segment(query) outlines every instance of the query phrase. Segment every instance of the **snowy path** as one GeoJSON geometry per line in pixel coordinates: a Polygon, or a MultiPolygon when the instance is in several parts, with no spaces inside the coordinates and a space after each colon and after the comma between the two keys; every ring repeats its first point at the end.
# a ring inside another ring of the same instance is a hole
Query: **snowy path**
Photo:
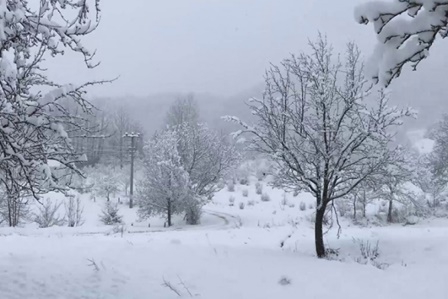
{"type": "Polygon", "coordinates": [[[88,236],[95,235],[108,235],[121,234],[123,229],[123,234],[143,234],[163,232],[180,231],[189,231],[221,229],[228,229],[238,226],[238,217],[230,214],[212,210],[204,210],[201,225],[181,226],[173,226],[168,228],[158,227],[154,227],[150,228],[138,226],[131,226],[127,225],[114,227],[108,226],[104,226],[95,228],[89,227],[78,227],[74,228],[62,227],[55,227],[43,229],[17,228],[2,228],[0,231],[0,236],[18,235],[21,236],[48,236],[48,237],[56,235],[88,236]]]}

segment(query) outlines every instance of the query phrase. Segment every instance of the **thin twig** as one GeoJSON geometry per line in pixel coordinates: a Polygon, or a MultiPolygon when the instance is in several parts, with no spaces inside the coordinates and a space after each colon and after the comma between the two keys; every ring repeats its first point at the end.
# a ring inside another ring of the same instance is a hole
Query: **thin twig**
{"type": "Polygon", "coordinates": [[[91,259],[86,259],[91,263],[89,264],[87,265],[95,268],[93,269],[98,272],[100,269],[93,258],[91,259]]]}
{"type": "Polygon", "coordinates": [[[175,293],[180,297],[181,297],[181,293],[168,281],[167,282],[163,276],[163,282],[162,286],[163,286],[168,288],[175,293]]]}
{"type": "Polygon", "coordinates": [[[190,296],[190,297],[194,297],[193,296],[189,289],[180,277],[181,276],[177,275],[178,279],[179,279],[180,283],[188,293],[190,296]]]}

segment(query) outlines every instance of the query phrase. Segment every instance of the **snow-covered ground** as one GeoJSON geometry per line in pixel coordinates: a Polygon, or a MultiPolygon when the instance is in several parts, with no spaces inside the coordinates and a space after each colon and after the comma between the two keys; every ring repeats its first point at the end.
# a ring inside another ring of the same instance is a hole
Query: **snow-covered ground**
{"type": "MultiPolygon", "coordinates": [[[[339,240],[335,229],[328,232],[326,238],[329,247],[339,249],[339,256],[332,260],[318,260],[314,255],[312,214],[314,201],[308,194],[300,194],[296,197],[264,186],[264,190],[270,197],[270,201],[262,202],[253,185],[249,186],[237,185],[235,192],[221,191],[205,208],[201,226],[184,226],[181,218],[176,216],[174,228],[163,228],[163,219],[138,222],[136,212],[121,204],[120,209],[126,223],[123,228],[106,227],[99,222],[98,217],[104,200],[98,198],[95,203],[86,195],[82,196],[86,221],[83,226],[76,228],[56,227],[40,229],[33,225],[17,228],[0,228],[0,299],[67,298],[153,298],[158,299],[186,297],[222,299],[237,298],[343,298],[448,299],[448,220],[435,219],[422,221],[414,226],[357,227],[342,219],[343,230],[339,240]],[[354,239],[368,241],[374,244],[379,241],[380,255],[377,259],[384,269],[355,262],[361,256],[358,244],[354,239]],[[241,195],[244,189],[248,190],[248,198],[241,195]],[[235,199],[232,206],[229,200],[232,195],[235,199]]],[[[55,198],[62,195],[50,195],[55,198]]]]}

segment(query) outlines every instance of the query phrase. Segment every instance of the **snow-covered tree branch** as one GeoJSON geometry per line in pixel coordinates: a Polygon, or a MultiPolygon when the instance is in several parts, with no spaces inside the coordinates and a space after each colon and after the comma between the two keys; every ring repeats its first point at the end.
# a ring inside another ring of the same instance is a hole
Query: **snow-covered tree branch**
{"type": "Polygon", "coordinates": [[[371,60],[369,71],[369,75],[376,81],[385,86],[389,86],[390,82],[399,76],[403,68],[407,63],[415,70],[420,62],[426,58],[437,37],[445,38],[447,34],[448,12],[448,1],[432,0],[391,0],[387,1],[372,1],[357,7],[355,12],[356,20],[362,24],[372,23],[378,38],[378,42],[371,60]]]}
{"type": "Polygon", "coordinates": [[[9,195],[21,192],[32,195],[37,198],[41,192],[64,189],[49,164],[59,168],[63,168],[78,172],[74,162],[84,159],[74,151],[65,128],[75,124],[76,116],[71,115],[64,104],[65,100],[72,102],[86,112],[90,111],[93,107],[85,98],[87,87],[104,82],[87,82],[78,86],[61,84],[47,77],[42,62],[46,59],[50,59],[67,51],[79,53],[88,68],[95,67],[94,54],[82,45],[81,38],[96,30],[99,20],[99,0],[67,0],[55,1],[45,0],[31,4],[28,0],[0,1],[0,166],[1,170],[0,179],[3,187],[9,195]]]}

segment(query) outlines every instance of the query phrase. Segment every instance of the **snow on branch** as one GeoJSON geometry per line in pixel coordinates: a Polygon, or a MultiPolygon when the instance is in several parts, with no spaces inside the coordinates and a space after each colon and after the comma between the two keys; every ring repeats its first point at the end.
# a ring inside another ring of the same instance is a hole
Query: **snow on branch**
{"type": "Polygon", "coordinates": [[[99,64],[94,61],[95,51],[91,51],[82,45],[81,38],[95,31],[100,21],[99,0],[49,0],[33,1],[13,0],[0,2],[0,170],[0,185],[9,195],[23,193],[39,198],[39,194],[51,190],[67,190],[61,179],[68,174],[62,171],[80,173],[75,164],[84,158],[72,147],[68,132],[74,128],[79,131],[84,130],[78,115],[71,114],[69,106],[78,107],[84,112],[89,114],[94,107],[86,98],[86,88],[93,85],[106,83],[110,81],[86,82],[77,86],[70,84],[61,84],[48,77],[45,69],[42,65],[45,59],[51,59],[68,51],[80,54],[89,69],[99,64]],[[48,161],[57,161],[59,166],[56,172],[48,161]]]}
{"type": "Polygon", "coordinates": [[[355,10],[355,17],[357,21],[362,24],[372,23],[376,34],[377,34],[378,42],[371,58],[369,70],[369,76],[375,81],[386,87],[396,78],[400,76],[403,67],[408,64],[415,70],[421,61],[428,57],[430,50],[438,35],[444,39],[447,35],[448,13],[448,1],[440,0],[392,0],[388,1],[374,1],[358,6],[355,10]]]}

